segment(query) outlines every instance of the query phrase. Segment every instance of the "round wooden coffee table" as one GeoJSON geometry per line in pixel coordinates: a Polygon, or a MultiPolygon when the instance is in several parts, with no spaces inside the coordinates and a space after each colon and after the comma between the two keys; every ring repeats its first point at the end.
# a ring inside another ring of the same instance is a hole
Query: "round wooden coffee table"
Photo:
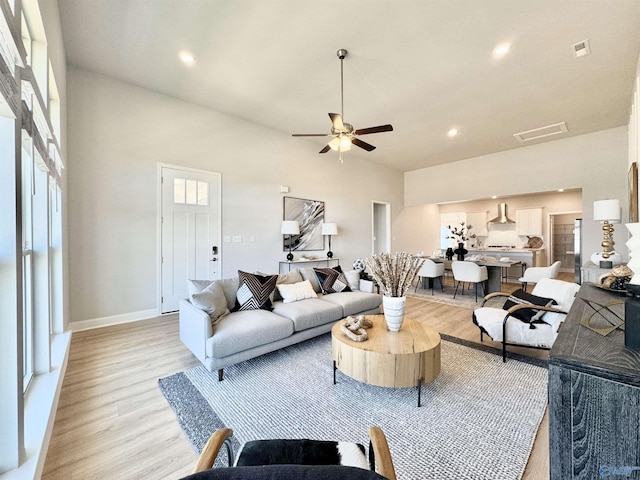
{"type": "Polygon", "coordinates": [[[373,327],[367,330],[368,340],[356,343],[344,335],[340,327],[343,321],[337,322],[332,329],[332,350],[334,385],[336,381],[336,369],[354,379],[368,384],[385,387],[403,388],[418,386],[418,406],[420,406],[421,384],[433,381],[439,374],[441,365],[440,358],[440,335],[434,329],[406,317],[399,332],[390,332],[387,328],[383,315],[369,315],[365,317],[373,322],[373,327]]]}

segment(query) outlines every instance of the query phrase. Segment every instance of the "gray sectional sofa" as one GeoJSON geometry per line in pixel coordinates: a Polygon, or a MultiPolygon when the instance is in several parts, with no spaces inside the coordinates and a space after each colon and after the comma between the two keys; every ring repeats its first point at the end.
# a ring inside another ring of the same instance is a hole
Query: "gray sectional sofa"
{"type": "MultiPolygon", "coordinates": [[[[179,323],[180,339],[210,372],[218,371],[218,379],[223,380],[223,368],[317,336],[330,331],[335,322],[349,315],[380,313],[382,297],[374,292],[370,282],[360,281],[358,272],[344,272],[352,291],[333,293],[323,293],[314,270],[310,268],[302,268],[278,276],[277,285],[292,285],[309,280],[317,297],[285,302],[276,289],[272,297],[273,310],[258,309],[242,311],[233,311],[214,323],[207,312],[197,307],[188,298],[179,302],[179,323]]],[[[239,280],[235,277],[217,281],[222,288],[228,309],[233,310],[236,303],[239,280]]]]}

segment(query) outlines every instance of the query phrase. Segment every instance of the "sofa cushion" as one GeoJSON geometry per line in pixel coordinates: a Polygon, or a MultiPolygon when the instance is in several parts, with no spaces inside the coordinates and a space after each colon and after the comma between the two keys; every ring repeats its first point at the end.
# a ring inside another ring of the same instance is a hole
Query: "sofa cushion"
{"type": "Polygon", "coordinates": [[[271,310],[272,306],[271,297],[276,287],[277,275],[268,275],[266,276],[253,274],[238,270],[238,276],[239,282],[236,297],[236,302],[232,311],[238,311],[262,309],[271,310]]]}
{"type": "Polygon", "coordinates": [[[378,308],[382,302],[382,297],[376,294],[358,291],[356,292],[340,292],[322,296],[322,300],[339,305],[343,311],[343,317],[359,313],[378,308]]]}
{"type": "Polygon", "coordinates": [[[266,310],[259,309],[248,311],[238,311],[225,316],[214,328],[213,336],[206,340],[206,353],[207,357],[221,358],[252,348],[267,344],[292,335],[294,331],[292,321],[266,310]]]}
{"type": "Polygon", "coordinates": [[[296,332],[328,323],[337,321],[342,318],[342,310],[341,306],[334,303],[324,301],[318,298],[311,298],[291,303],[275,302],[273,312],[292,321],[296,332]]]}
{"type": "Polygon", "coordinates": [[[190,299],[192,304],[206,312],[210,316],[212,326],[216,325],[224,316],[229,314],[230,312],[224,292],[219,282],[215,281],[209,284],[206,288],[199,292],[190,295],[190,299]]]}
{"type": "Polygon", "coordinates": [[[345,278],[346,278],[351,291],[356,291],[360,290],[360,271],[356,270],[352,270],[346,271],[344,273],[345,278]]]}
{"type": "Polygon", "coordinates": [[[305,280],[309,280],[313,287],[316,293],[321,293],[322,291],[316,275],[314,269],[310,267],[306,267],[304,268],[300,268],[299,271],[304,281],[305,280]]]}
{"type": "Polygon", "coordinates": [[[309,281],[307,280],[301,282],[290,284],[280,284],[276,286],[284,304],[311,298],[317,298],[317,295],[309,281]]]}
{"type": "MultiPolygon", "coordinates": [[[[286,285],[298,283],[304,280],[301,275],[299,270],[295,269],[294,270],[278,275],[276,285],[286,285]]],[[[283,300],[277,287],[274,291],[273,299],[274,301],[283,300]]]]}
{"type": "Polygon", "coordinates": [[[350,292],[348,281],[344,275],[340,266],[338,266],[331,268],[314,268],[315,273],[323,293],[328,294],[339,292],[350,292]]]}

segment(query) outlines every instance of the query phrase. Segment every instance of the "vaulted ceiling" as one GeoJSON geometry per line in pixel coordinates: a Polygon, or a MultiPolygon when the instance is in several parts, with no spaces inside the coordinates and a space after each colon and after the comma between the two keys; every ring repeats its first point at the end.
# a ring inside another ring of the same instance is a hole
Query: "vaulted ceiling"
{"type": "MultiPolygon", "coordinates": [[[[156,0],[58,0],[68,63],[287,133],[330,133],[329,112],[340,112],[340,63],[335,52],[342,47],[350,51],[344,62],[344,120],[360,128],[392,123],[395,131],[361,137],[378,148],[368,153],[354,147],[351,153],[406,171],[624,125],[629,118],[635,74],[640,53],[640,0],[156,0]],[[569,132],[523,143],[517,142],[513,134],[565,121],[569,132]],[[591,54],[575,59],[571,46],[588,39],[591,54]],[[197,61],[189,67],[181,62],[178,53],[190,50],[197,61]],[[494,47],[507,43],[511,50],[500,59],[493,56],[494,47]],[[458,135],[449,138],[447,131],[456,127],[458,135]]],[[[308,145],[310,152],[318,152],[327,142],[326,138],[290,138],[308,145]]]]}

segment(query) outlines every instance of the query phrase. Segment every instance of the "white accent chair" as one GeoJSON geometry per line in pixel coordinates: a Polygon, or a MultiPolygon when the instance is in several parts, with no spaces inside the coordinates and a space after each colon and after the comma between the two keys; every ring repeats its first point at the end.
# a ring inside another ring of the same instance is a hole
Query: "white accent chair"
{"type": "Polygon", "coordinates": [[[473,322],[479,327],[481,342],[485,333],[494,341],[502,343],[503,361],[506,362],[506,345],[550,350],[558,334],[558,330],[565,319],[580,287],[578,284],[555,279],[543,278],[535,286],[530,295],[556,300],[557,305],[549,306],[518,303],[507,310],[502,308],[486,306],[490,299],[511,296],[505,292],[494,292],[486,296],[480,307],[473,311],[473,322]],[[511,315],[519,309],[531,309],[539,313],[544,312],[535,322],[528,323],[511,315]]]}
{"type": "Polygon", "coordinates": [[[488,279],[488,271],[486,266],[480,266],[473,262],[469,261],[453,261],[451,264],[454,280],[456,283],[456,288],[454,294],[454,299],[455,299],[459,286],[462,282],[462,294],[464,294],[464,283],[475,283],[475,291],[476,303],[478,299],[478,284],[481,284],[483,291],[483,296],[486,295],[487,290],[486,286],[488,279]]]}
{"type": "Polygon", "coordinates": [[[528,283],[538,283],[541,279],[545,278],[549,278],[553,279],[557,278],[561,264],[561,261],[555,261],[552,265],[545,267],[530,267],[526,269],[522,277],[518,281],[522,284],[522,288],[526,291],[528,283]]]}
{"type": "Polygon", "coordinates": [[[425,278],[431,279],[431,284],[432,296],[434,293],[435,279],[439,279],[441,288],[443,291],[443,280],[444,272],[445,268],[444,263],[438,263],[426,257],[422,266],[417,275],[417,279],[416,286],[413,292],[417,291],[418,284],[425,278]]]}

